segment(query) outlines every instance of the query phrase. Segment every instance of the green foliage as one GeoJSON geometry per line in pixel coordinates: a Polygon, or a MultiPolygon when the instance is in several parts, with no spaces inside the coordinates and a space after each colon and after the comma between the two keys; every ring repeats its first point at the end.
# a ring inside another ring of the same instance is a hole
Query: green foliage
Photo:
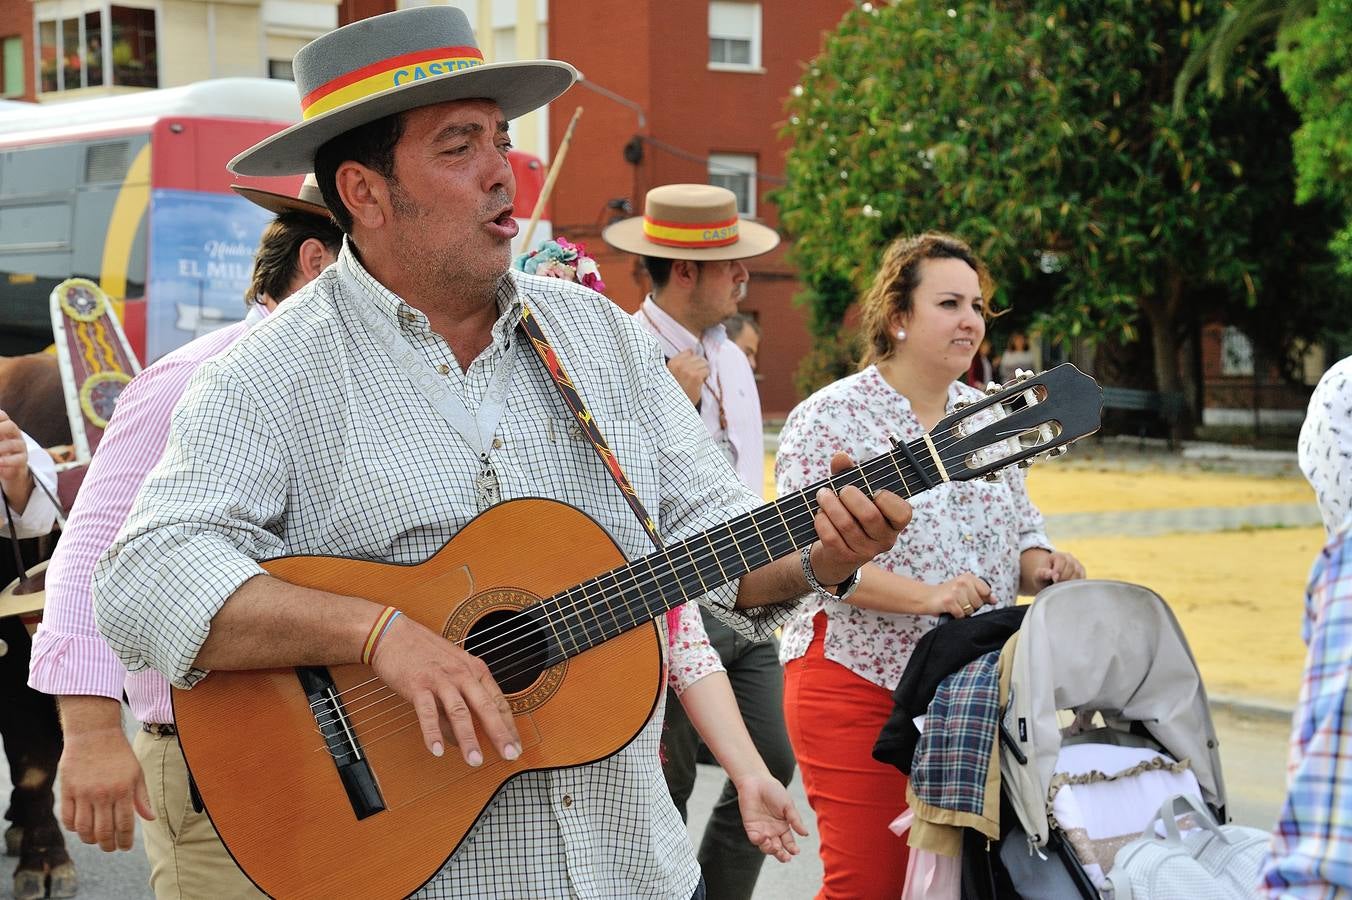
{"type": "MultiPolygon", "coordinates": [[[[954,232],[972,244],[1002,283],[994,304],[1018,303],[1050,337],[1116,342],[1136,340],[1141,313],[1154,330],[1157,386],[1176,391],[1181,378],[1177,341],[1205,315],[1258,308],[1267,278],[1298,281],[1304,262],[1261,227],[1292,207],[1292,168],[1282,129],[1295,127],[1274,75],[1262,64],[1266,48],[1250,47],[1232,58],[1223,97],[1194,86],[1185,118],[1172,115],[1173,88],[1190,49],[1221,20],[1223,9],[1213,0],[1048,0],[942,5],[919,0],[898,0],[890,5],[863,4],[847,14],[788,102],[786,185],[777,195],[783,224],[795,236],[794,258],[807,281],[816,329],[843,314],[840,285],[859,291],[870,281],[887,241],[899,234],[935,229],[954,232]]],[[[1297,242],[1295,251],[1318,255],[1317,243],[1297,242]]]]}
{"type": "Polygon", "coordinates": [[[1297,176],[1297,198],[1303,202],[1324,200],[1341,210],[1342,224],[1333,244],[1345,274],[1352,274],[1352,0],[1321,0],[1316,14],[1288,30],[1289,46],[1272,57],[1281,71],[1282,85],[1303,121],[1293,138],[1297,176]]]}
{"type": "Polygon", "coordinates": [[[1314,13],[1319,0],[1242,0],[1238,7],[1227,7],[1220,22],[1193,44],[1194,48],[1175,82],[1174,111],[1177,116],[1183,114],[1189,90],[1204,68],[1207,73],[1207,90],[1216,95],[1224,94],[1226,75],[1234,56],[1245,43],[1262,42],[1275,35],[1282,50],[1288,46],[1292,27],[1314,13]]]}

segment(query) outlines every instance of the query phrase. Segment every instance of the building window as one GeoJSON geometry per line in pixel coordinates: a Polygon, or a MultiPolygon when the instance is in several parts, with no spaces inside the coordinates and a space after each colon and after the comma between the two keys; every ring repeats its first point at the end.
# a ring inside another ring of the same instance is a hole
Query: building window
{"type": "Polygon", "coordinates": [[[294,81],[293,64],[291,60],[286,60],[270,59],[268,62],[269,78],[283,80],[294,81]]]}
{"type": "Polygon", "coordinates": [[[709,67],[715,69],[746,70],[759,71],[761,66],[761,4],[728,0],[711,0],[709,7],[709,67]]]}
{"type": "Polygon", "coordinates": [[[1234,326],[1226,326],[1222,334],[1221,360],[1222,376],[1253,376],[1255,371],[1254,358],[1254,349],[1251,341],[1244,332],[1234,326]]]}
{"type": "Polygon", "coordinates": [[[100,86],[105,83],[105,22],[111,24],[112,84],[139,87],[158,87],[155,18],[154,10],[115,6],[111,6],[76,17],[38,22],[39,87],[44,93],[100,86]]]}
{"type": "Polygon", "coordinates": [[[757,161],[754,155],[740,154],[714,153],[710,155],[708,165],[708,179],[710,184],[726,188],[732,191],[737,197],[737,207],[739,215],[750,218],[756,216],[756,181],[757,161]]]}
{"type": "Polygon", "coordinates": [[[493,56],[492,61],[495,63],[510,62],[517,60],[517,49],[516,30],[515,25],[511,26],[494,28],[492,33],[493,39],[493,56]]]}
{"type": "Polygon", "coordinates": [[[158,69],[155,12],[151,9],[112,6],[110,10],[113,72],[113,84],[129,86],[154,88],[158,86],[158,69]]]}
{"type": "Polygon", "coordinates": [[[56,21],[44,21],[39,23],[38,35],[39,43],[39,89],[44,92],[56,91],[60,89],[61,74],[58,68],[58,61],[60,57],[60,51],[56,21]]]}
{"type": "Polygon", "coordinates": [[[86,87],[102,86],[104,71],[102,22],[102,11],[96,10],[84,14],[83,21],[83,36],[82,45],[84,49],[81,73],[86,87]]]}
{"type": "Polygon", "coordinates": [[[21,36],[4,37],[0,45],[3,55],[3,66],[0,70],[0,95],[7,98],[22,97],[25,93],[24,72],[26,68],[24,58],[23,41],[21,36]]]}

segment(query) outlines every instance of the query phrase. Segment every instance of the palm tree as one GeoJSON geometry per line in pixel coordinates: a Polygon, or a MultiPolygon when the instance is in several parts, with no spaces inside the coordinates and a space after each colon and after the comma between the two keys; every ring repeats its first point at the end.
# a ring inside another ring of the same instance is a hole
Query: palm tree
{"type": "Polygon", "coordinates": [[[1242,0],[1237,7],[1227,9],[1219,23],[1211,29],[1193,49],[1175,82],[1173,111],[1176,116],[1182,113],[1187,93],[1193,82],[1202,71],[1206,69],[1208,90],[1216,94],[1223,93],[1226,68],[1238,46],[1251,39],[1263,39],[1275,34],[1278,50],[1286,49],[1291,25],[1315,13],[1319,0],[1242,0]]]}

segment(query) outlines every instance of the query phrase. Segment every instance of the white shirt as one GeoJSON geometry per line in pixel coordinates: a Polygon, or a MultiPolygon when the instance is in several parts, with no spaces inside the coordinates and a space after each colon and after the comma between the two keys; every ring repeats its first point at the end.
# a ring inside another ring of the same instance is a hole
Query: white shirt
{"type": "Polygon", "coordinates": [[[742,482],[759,496],[764,495],[764,445],[761,406],[753,372],[744,352],[726,336],[725,328],[720,323],[707,330],[698,338],[661,308],[649,294],[635,315],[638,322],[657,338],[667,359],[688,350],[707,360],[711,371],[702,388],[699,411],[706,428],[717,443],[726,440],[732,451],[734,469],[742,482]],[[727,427],[723,429],[720,419],[720,408],[727,427]]]}
{"type": "MultiPolygon", "coordinates": [[[[57,488],[55,464],[51,456],[33,439],[21,431],[28,451],[28,466],[35,482],[28,501],[22,514],[15,512],[11,506],[7,511],[12,518],[18,538],[23,539],[43,536],[52,530],[56,521],[56,508],[48,494],[55,497],[57,488]]],[[[10,538],[9,523],[0,521],[0,536],[10,538]]]]}

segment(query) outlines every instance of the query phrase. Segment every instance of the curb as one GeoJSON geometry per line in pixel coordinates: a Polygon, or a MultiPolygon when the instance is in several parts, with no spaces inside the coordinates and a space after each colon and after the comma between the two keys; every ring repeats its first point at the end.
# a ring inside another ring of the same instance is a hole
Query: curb
{"type": "Polygon", "coordinates": [[[1222,695],[1213,695],[1208,698],[1209,705],[1213,711],[1222,711],[1243,716],[1264,719],[1269,721],[1290,723],[1294,717],[1296,707],[1284,705],[1275,701],[1245,699],[1222,695]]]}

